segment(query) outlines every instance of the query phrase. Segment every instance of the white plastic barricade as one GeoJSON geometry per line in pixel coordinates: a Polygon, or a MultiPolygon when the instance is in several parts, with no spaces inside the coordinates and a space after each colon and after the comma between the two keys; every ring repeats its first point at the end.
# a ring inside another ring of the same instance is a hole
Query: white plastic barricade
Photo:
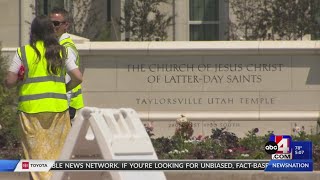
{"type": "MultiPolygon", "coordinates": [[[[59,160],[87,160],[92,159],[97,160],[101,159],[106,160],[154,160],[158,159],[150,139],[138,115],[135,110],[129,108],[113,109],[106,109],[100,108],[86,107],[78,112],[70,132],[67,138],[59,160]]],[[[86,172],[88,171],[71,172],[53,171],[52,180],[73,179],[81,180],[82,179],[92,179],[133,180],[147,180],[151,179],[156,180],[166,180],[165,174],[161,171],[117,171],[104,171],[86,172]]]]}

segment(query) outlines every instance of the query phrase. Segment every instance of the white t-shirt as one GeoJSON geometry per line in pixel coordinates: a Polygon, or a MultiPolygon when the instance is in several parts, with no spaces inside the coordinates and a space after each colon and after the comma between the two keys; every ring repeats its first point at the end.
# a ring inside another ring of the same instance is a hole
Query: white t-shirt
{"type": "MultiPolygon", "coordinates": [[[[67,48],[68,54],[68,60],[70,55],[70,59],[72,59],[76,65],[77,56],[76,52],[73,52],[75,51],[71,48],[69,47],[67,48]]],[[[63,33],[59,39],[59,43],[60,42],[65,39],[70,37],[70,35],[66,33],[64,33],[64,35],[63,33]]],[[[67,73],[66,78],[66,83],[68,83],[71,79],[69,75],[67,73]]],[[[78,67],[77,64],[76,66],[78,67]]]]}
{"type": "MultiPolygon", "coordinates": [[[[20,68],[22,64],[22,62],[17,52],[16,52],[15,56],[14,56],[10,66],[9,69],[9,71],[14,73],[18,74],[20,68]]],[[[76,56],[72,53],[68,53],[68,56],[66,61],[65,64],[67,72],[68,72],[77,68],[78,68],[78,67],[75,62],[76,61],[76,56]],[[74,58],[75,60],[73,60],[74,58]]],[[[67,49],[69,50],[67,51],[71,51],[69,49],[72,51],[74,51],[70,48],[67,49]]]]}
{"type": "MultiPolygon", "coordinates": [[[[73,52],[75,51],[71,48],[69,46],[67,49],[68,53],[68,57],[69,55],[71,60],[72,59],[74,62],[74,64],[76,64],[77,56],[76,52],[73,52]]],[[[60,42],[65,39],[70,37],[70,35],[66,33],[64,33],[64,35],[63,33],[59,39],[59,43],[60,42]]],[[[72,91],[68,91],[67,93],[68,105],[70,105],[70,103],[72,95],[72,91]]],[[[66,85],[71,79],[70,77],[67,73],[65,77],[66,85]]]]}

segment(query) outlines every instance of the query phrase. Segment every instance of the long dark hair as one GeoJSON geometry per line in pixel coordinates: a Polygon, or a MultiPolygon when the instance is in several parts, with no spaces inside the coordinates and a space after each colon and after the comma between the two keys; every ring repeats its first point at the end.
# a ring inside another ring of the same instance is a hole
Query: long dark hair
{"type": "Polygon", "coordinates": [[[56,36],[55,37],[54,29],[53,25],[49,17],[45,16],[37,16],[32,22],[31,27],[31,31],[29,43],[31,46],[35,51],[38,57],[38,63],[41,58],[41,55],[39,51],[36,47],[36,42],[38,41],[42,41],[44,42],[45,52],[45,57],[47,61],[47,70],[49,74],[59,75],[57,74],[61,71],[62,71],[66,57],[66,51],[64,47],[60,45],[56,36]]]}

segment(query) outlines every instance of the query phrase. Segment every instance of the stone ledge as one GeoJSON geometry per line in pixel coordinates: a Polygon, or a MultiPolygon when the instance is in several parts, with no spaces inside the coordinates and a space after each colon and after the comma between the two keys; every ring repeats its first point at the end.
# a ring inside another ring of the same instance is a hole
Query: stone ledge
{"type": "Polygon", "coordinates": [[[104,42],[91,41],[78,44],[77,45],[81,55],[113,55],[128,56],[137,55],[160,56],[175,56],[188,55],[192,56],[223,55],[232,55],[236,56],[241,55],[299,55],[316,55],[320,53],[319,48],[320,45],[315,41],[209,41],[211,42],[203,41],[169,41],[155,42],[151,41],[135,42],[122,42],[124,41],[104,42]]]}

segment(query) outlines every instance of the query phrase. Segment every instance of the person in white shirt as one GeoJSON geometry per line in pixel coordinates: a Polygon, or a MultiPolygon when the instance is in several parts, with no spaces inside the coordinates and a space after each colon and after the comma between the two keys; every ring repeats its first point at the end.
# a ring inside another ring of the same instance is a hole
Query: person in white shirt
{"type": "MultiPolygon", "coordinates": [[[[67,11],[61,8],[53,8],[51,12],[50,13],[50,18],[53,23],[55,27],[55,31],[56,35],[59,39],[60,44],[65,46],[67,48],[68,56],[72,56],[78,66],[80,65],[79,60],[78,52],[73,41],[71,40],[70,36],[67,32],[68,29],[70,25],[71,21],[69,14],[67,11]]],[[[81,86],[74,88],[76,89],[72,92],[70,91],[67,93],[69,106],[69,111],[71,120],[74,119],[77,110],[84,107],[83,99],[82,97],[81,90],[81,86]]],[[[70,81],[70,77],[66,75],[66,83],[70,81]]]]}

